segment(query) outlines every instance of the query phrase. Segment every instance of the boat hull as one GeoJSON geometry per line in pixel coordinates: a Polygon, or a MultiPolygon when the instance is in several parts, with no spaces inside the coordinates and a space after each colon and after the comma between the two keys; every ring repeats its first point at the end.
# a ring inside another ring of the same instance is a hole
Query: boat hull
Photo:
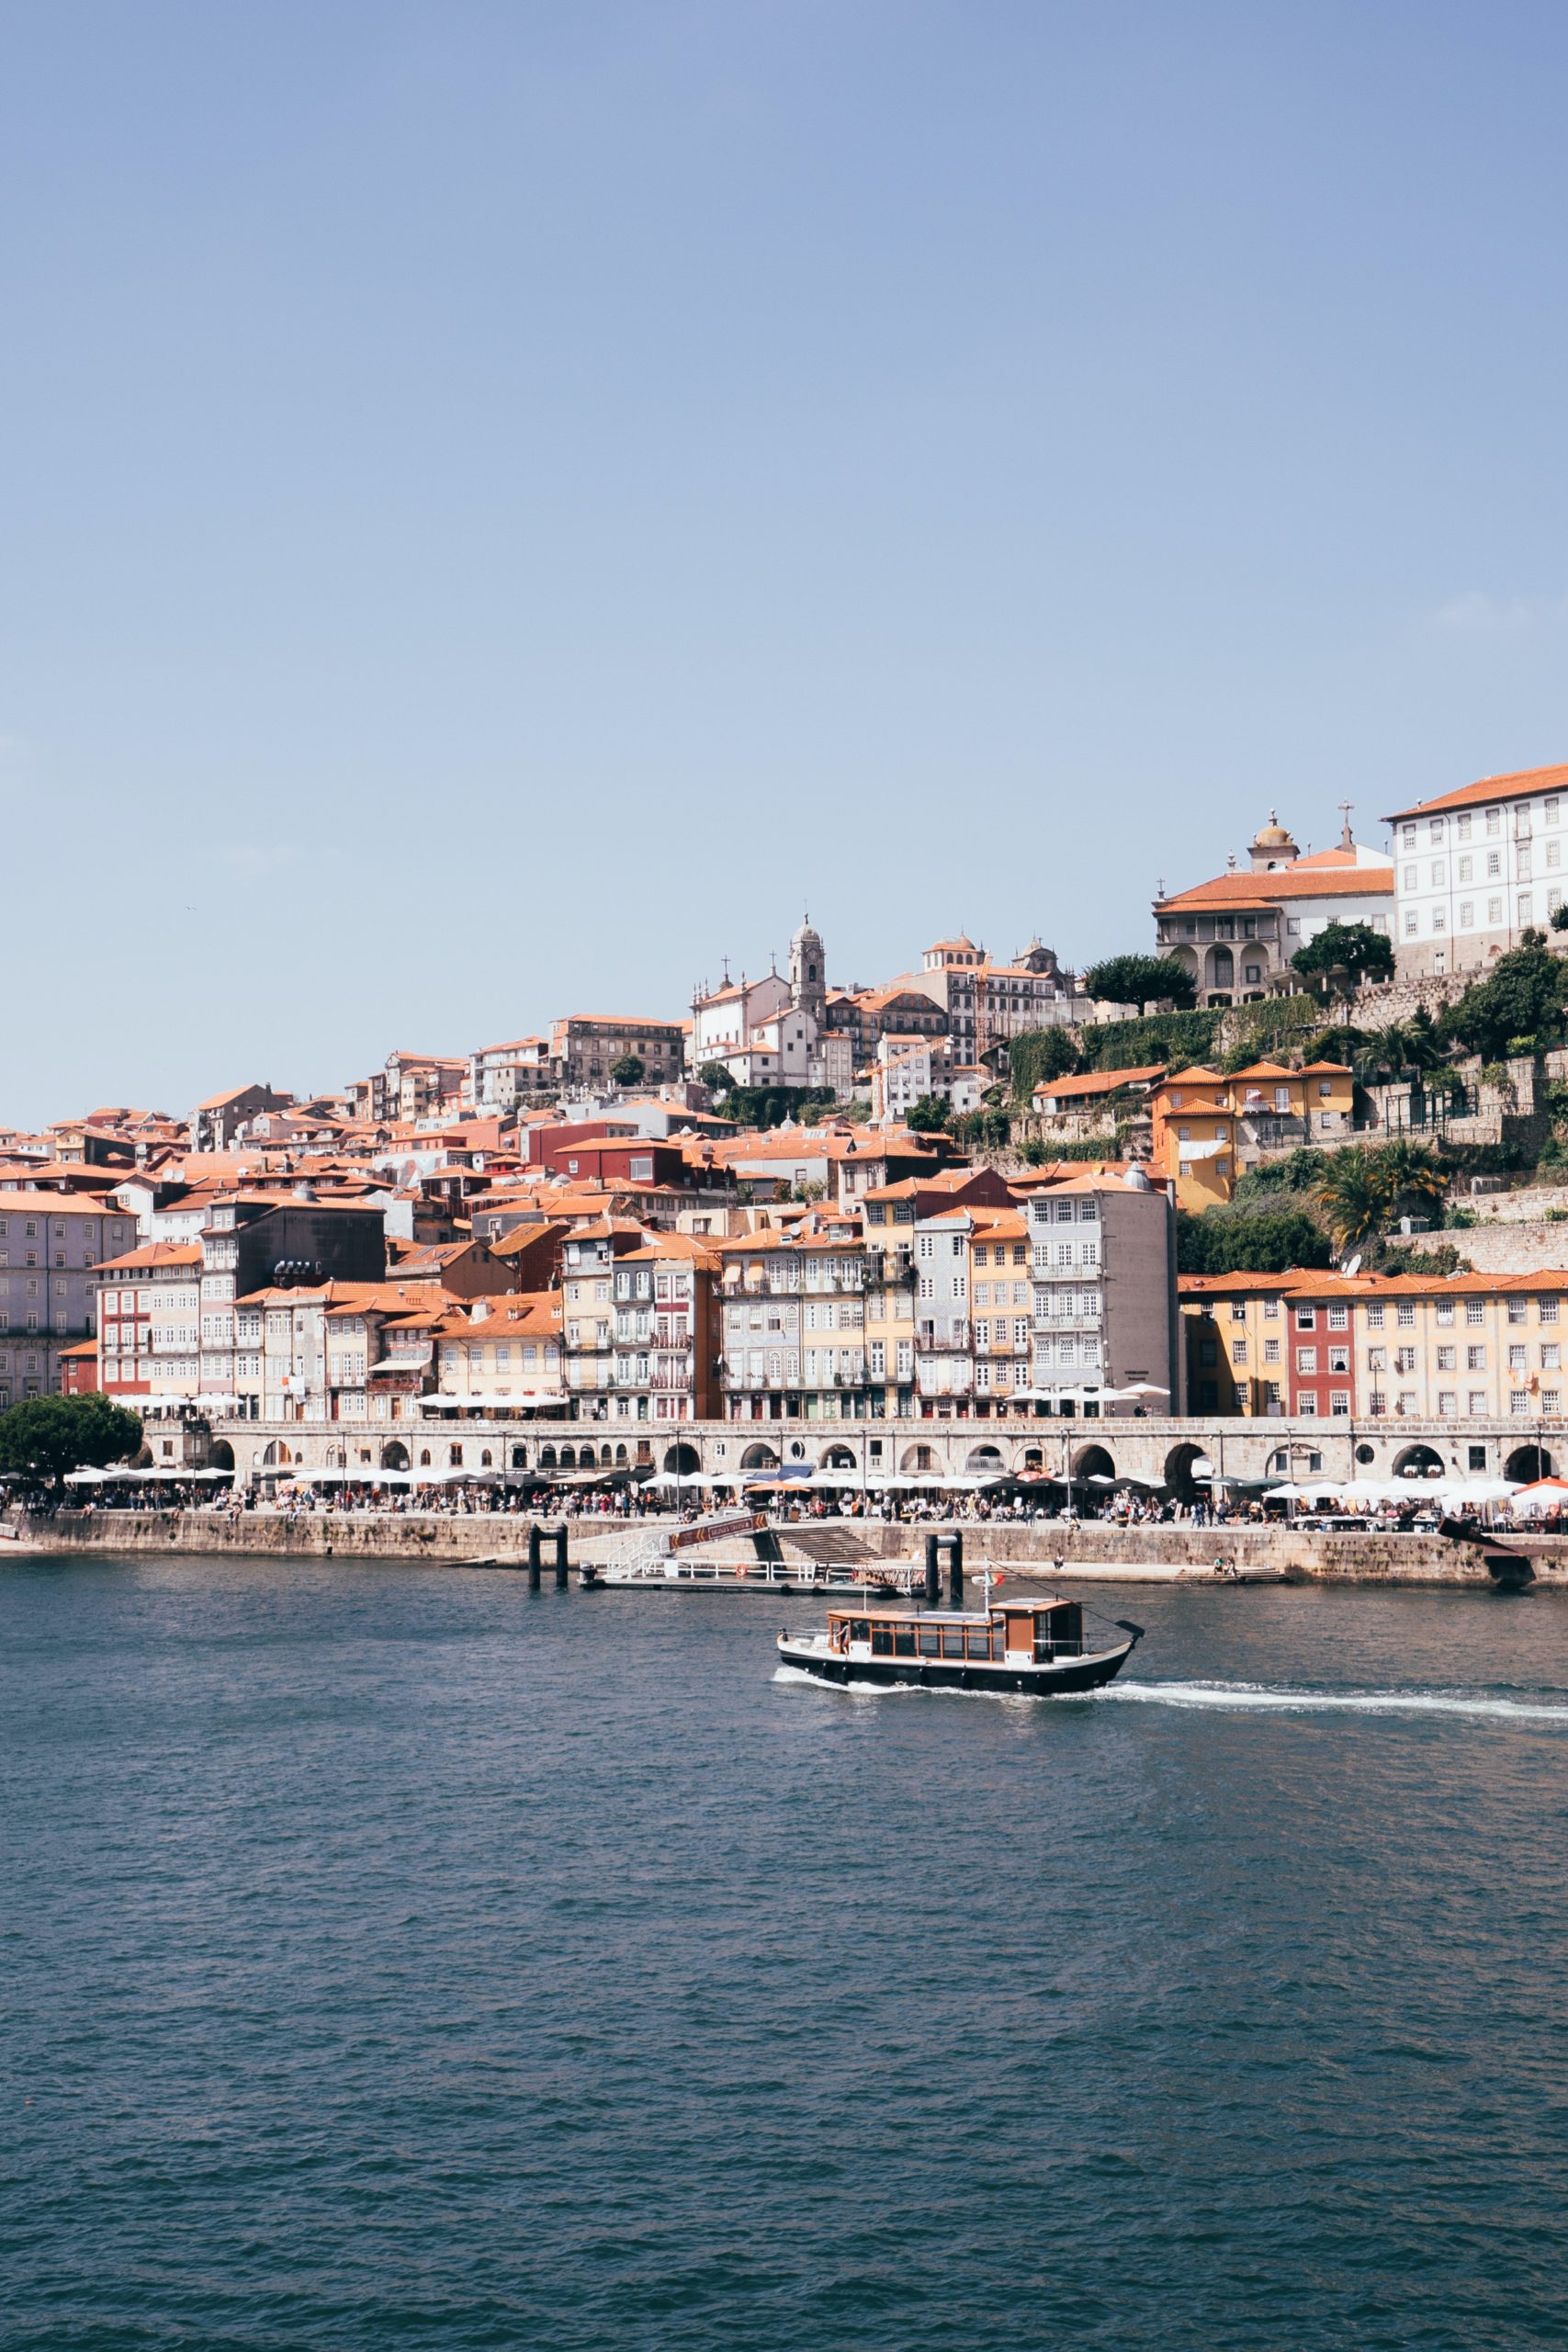
{"type": "Polygon", "coordinates": [[[779,1661],[825,1682],[839,1685],[947,1689],[1044,1696],[1069,1695],[1102,1687],[1116,1677],[1135,1645],[1134,1639],[1102,1653],[1028,1665],[935,1659],[848,1657],[781,1637],[778,1643],[779,1661]]]}

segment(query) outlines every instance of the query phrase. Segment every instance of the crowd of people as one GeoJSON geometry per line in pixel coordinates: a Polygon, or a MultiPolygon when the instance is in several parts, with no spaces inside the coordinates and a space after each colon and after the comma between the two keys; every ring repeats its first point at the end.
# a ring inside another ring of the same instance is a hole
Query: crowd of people
{"type": "MultiPolygon", "coordinates": [[[[1223,1487],[1182,1498],[1165,1489],[1125,1484],[1098,1491],[1055,1483],[958,1492],[935,1487],[916,1492],[746,1488],[718,1493],[627,1481],[604,1486],[475,1479],[428,1486],[394,1487],[372,1480],[327,1484],[304,1477],[292,1481],[261,1481],[243,1486],[181,1480],[106,1482],[89,1491],[26,1487],[12,1481],[8,1505],[39,1517],[68,1510],[90,1516],[107,1510],[142,1514],[197,1512],[229,1521],[251,1513],[287,1518],[376,1513],[398,1517],[507,1516],[583,1521],[691,1523],[711,1512],[739,1506],[763,1511],[774,1524],[797,1525],[840,1520],[913,1524],[1097,1521],[1121,1526],[1268,1526],[1290,1522],[1304,1530],[1429,1532],[1442,1517],[1442,1504],[1416,1487],[1409,1496],[1314,1508],[1223,1487]]],[[[1568,1504],[1517,1521],[1548,1535],[1568,1532],[1568,1504]]],[[[1491,1523],[1505,1527],[1517,1523],[1505,1500],[1488,1508],[1491,1523]]]]}

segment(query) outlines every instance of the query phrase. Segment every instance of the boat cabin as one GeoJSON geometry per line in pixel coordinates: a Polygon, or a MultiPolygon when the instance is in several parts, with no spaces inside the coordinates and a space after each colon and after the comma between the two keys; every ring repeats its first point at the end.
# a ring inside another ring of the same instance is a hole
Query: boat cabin
{"type": "Polygon", "coordinates": [[[920,1658],[1036,1665],[1084,1654],[1082,1605],[1056,1599],[1004,1604],[982,1612],[869,1608],[829,1611],[829,1650],[851,1657],[920,1658]]]}

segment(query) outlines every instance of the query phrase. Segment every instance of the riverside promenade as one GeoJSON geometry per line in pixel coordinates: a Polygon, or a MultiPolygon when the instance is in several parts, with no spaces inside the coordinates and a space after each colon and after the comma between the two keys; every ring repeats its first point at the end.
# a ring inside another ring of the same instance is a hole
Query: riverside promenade
{"type": "MultiPolygon", "coordinates": [[[[1216,1558],[1234,1564],[1238,1575],[1310,1582],[1483,1588],[1492,1584],[1481,1550],[1427,1534],[1246,1524],[1120,1526],[1107,1521],[958,1521],[966,1566],[1052,1583],[1074,1580],[1213,1580],[1216,1558]]],[[[531,1520],[520,1514],[243,1511],[98,1511],[22,1520],[17,1544],[0,1543],[0,1556],[74,1552],[262,1555],[373,1562],[421,1560],[456,1568],[472,1560],[525,1567],[531,1520]]],[[[783,1561],[803,1566],[824,1559],[919,1561],[936,1525],[850,1521],[807,1525],[782,1523],[773,1532],[783,1561]]],[[[637,1554],[674,1521],[620,1524],[570,1520],[568,1543],[573,1568],[637,1554]]],[[[1538,1587],[1568,1587],[1568,1536],[1498,1531],[1500,1544],[1529,1555],[1538,1587]]],[[[755,1556],[734,1539],[686,1550],[682,1557],[736,1566],[755,1556]]],[[[552,1574],[553,1544],[546,1542],[546,1579],[552,1574]]]]}

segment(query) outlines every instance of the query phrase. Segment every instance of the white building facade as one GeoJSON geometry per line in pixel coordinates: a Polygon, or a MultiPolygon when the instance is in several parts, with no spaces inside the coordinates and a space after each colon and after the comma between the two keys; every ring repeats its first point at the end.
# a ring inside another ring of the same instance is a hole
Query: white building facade
{"type": "Polygon", "coordinates": [[[1395,865],[1397,969],[1403,978],[1483,970],[1501,954],[1517,945],[1525,930],[1547,930],[1568,888],[1568,764],[1491,777],[1392,815],[1395,865]]]}

